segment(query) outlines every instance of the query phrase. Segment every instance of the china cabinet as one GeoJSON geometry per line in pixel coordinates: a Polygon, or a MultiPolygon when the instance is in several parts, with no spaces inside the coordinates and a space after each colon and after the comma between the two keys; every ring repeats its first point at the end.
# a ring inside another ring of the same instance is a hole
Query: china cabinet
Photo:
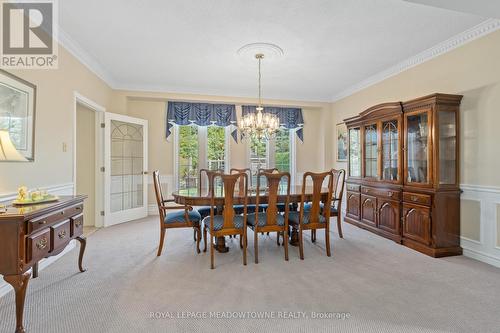
{"type": "Polygon", "coordinates": [[[461,254],[460,239],[460,215],[459,162],[458,132],[459,128],[459,108],[462,95],[434,94],[405,102],[385,103],[372,107],[356,116],[344,120],[348,128],[348,176],[346,188],[347,205],[345,221],[363,228],[431,256],[438,257],[461,254]]]}

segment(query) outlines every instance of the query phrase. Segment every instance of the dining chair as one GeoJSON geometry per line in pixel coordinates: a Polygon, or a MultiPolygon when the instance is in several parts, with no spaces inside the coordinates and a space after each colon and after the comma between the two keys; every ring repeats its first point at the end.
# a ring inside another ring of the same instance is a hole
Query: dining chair
{"type": "MultiPolygon", "coordinates": [[[[230,174],[236,174],[234,173],[242,174],[246,174],[247,176],[249,186],[251,187],[252,183],[252,178],[251,169],[249,168],[231,168],[230,170],[230,174]]],[[[237,182],[240,192],[243,191],[245,184],[244,179],[243,181],[243,176],[240,176],[240,177],[237,182]]],[[[239,204],[233,206],[234,211],[235,209],[236,214],[243,214],[243,205],[239,204]]],[[[247,206],[247,213],[254,213],[255,211],[255,205],[252,204],[247,206]]]]}
{"type": "MultiPolygon", "coordinates": [[[[345,182],[345,170],[341,169],[337,170],[335,169],[330,170],[334,173],[334,187],[332,197],[332,203],[330,211],[330,217],[337,217],[337,228],[340,238],[343,238],[342,225],[342,211],[341,213],[342,206],[342,202],[344,190],[345,182]]],[[[311,239],[313,242],[317,241],[314,229],[311,234],[311,239]]],[[[311,204],[309,203],[304,206],[306,211],[310,210],[311,204]]],[[[324,203],[321,203],[321,212],[324,207],[324,203]]]]}
{"type": "Polygon", "coordinates": [[[221,215],[215,215],[215,208],[216,204],[215,199],[215,186],[211,192],[211,207],[210,216],[203,218],[203,227],[204,251],[206,253],[207,245],[207,232],[210,232],[210,247],[211,269],[215,269],[214,260],[214,240],[218,237],[222,237],[231,235],[235,236],[240,235],[240,245],[243,251],[243,265],[247,264],[246,252],[247,244],[247,223],[248,183],[248,175],[245,173],[229,174],[230,175],[218,173],[214,176],[214,180],[220,177],[222,182],[224,197],[224,209],[221,215]],[[234,209],[228,209],[228,207],[232,207],[235,200],[235,195],[236,183],[243,178],[244,185],[242,191],[238,190],[238,198],[243,200],[243,215],[236,214],[234,209]]]}
{"type": "Polygon", "coordinates": [[[247,220],[249,228],[253,230],[254,234],[254,243],[255,263],[258,264],[258,232],[277,232],[277,237],[278,247],[280,243],[279,239],[281,234],[283,237],[283,243],[285,250],[285,260],[288,261],[288,243],[287,239],[288,233],[288,218],[289,210],[290,188],[290,181],[291,177],[288,172],[281,173],[269,172],[258,172],[258,179],[265,177],[267,186],[266,187],[267,202],[265,212],[260,212],[259,209],[261,197],[261,190],[260,181],[257,182],[256,197],[256,213],[249,214],[247,220]],[[286,181],[286,201],[284,205],[285,209],[284,215],[281,215],[278,210],[278,195],[280,191],[280,186],[283,182],[284,178],[286,181]]]}
{"type": "Polygon", "coordinates": [[[164,199],[160,182],[159,170],[155,170],[153,173],[153,178],[154,186],[160,219],[160,241],[158,249],[157,256],[161,255],[165,237],[166,229],[173,228],[184,228],[193,227],[196,237],[196,245],[197,253],[200,253],[199,245],[201,237],[201,230],[200,226],[201,216],[197,210],[194,210],[190,205],[171,205],[167,206],[166,204],[175,201],[171,199],[167,200],[164,199]],[[168,210],[176,210],[175,212],[167,213],[168,210]]]}
{"type": "MultiPolygon", "coordinates": [[[[198,189],[201,196],[204,187],[203,185],[207,184],[207,192],[210,196],[211,191],[214,186],[214,176],[219,173],[223,173],[224,171],[220,169],[217,170],[201,169],[200,168],[199,175],[198,189]]],[[[211,207],[209,206],[202,206],[200,207],[196,207],[202,218],[210,215],[210,211],[211,207]]],[[[214,213],[217,214],[217,212],[214,213]]]]}
{"type": "Polygon", "coordinates": [[[313,234],[318,229],[325,229],[325,243],[327,256],[331,256],[329,232],[329,212],[331,208],[332,200],[334,177],[333,171],[321,173],[306,172],[303,176],[303,179],[301,195],[300,208],[298,212],[294,211],[289,213],[289,224],[298,228],[299,236],[299,245],[300,259],[304,260],[303,241],[303,230],[311,230],[313,234]],[[305,193],[307,189],[307,179],[309,176],[312,180],[312,195],[311,208],[308,212],[304,209],[305,201],[305,193]],[[323,210],[321,210],[322,194],[322,188],[323,184],[328,178],[328,191],[323,210]]]}

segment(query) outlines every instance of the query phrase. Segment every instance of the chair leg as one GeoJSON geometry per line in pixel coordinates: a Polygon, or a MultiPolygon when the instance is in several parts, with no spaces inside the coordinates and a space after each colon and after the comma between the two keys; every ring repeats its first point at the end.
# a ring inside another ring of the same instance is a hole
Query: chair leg
{"type": "Polygon", "coordinates": [[[302,228],[299,227],[299,249],[300,259],[303,260],[304,260],[303,243],[303,233],[302,228]]]}
{"type": "Polygon", "coordinates": [[[207,250],[207,230],[204,226],[203,229],[203,234],[204,244],[204,248],[203,252],[206,252],[207,250]]]}
{"type": "Polygon", "coordinates": [[[283,231],[283,242],[285,253],[285,260],[287,261],[289,260],[288,253],[288,241],[289,240],[285,239],[285,231],[283,231]]]}
{"type": "Polygon", "coordinates": [[[329,228],[325,228],[325,240],[327,256],[329,257],[331,256],[330,241],[329,228]]]}
{"type": "Polygon", "coordinates": [[[314,243],[315,241],[315,230],[313,229],[311,229],[311,242],[314,243]]]}
{"type": "Polygon", "coordinates": [[[337,216],[337,226],[340,239],[341,238],[343,238],[343,235],[341,223],[341,217],[339,213],[337,216]]]}
{"type": "Polygon", "coordinates": [[[194,230],[195,230],[196,238],[196,248],[198,255],[201,251],[200,250],[201,232],[201,230],[199,224],[194,230]]]}
{"type": "Polygon", "coordinates": [[[196,229],[193,229],[193,238],[195,242],[197,240],[196,229]]]}
{"type": "Polygon", "coordinates": [[[240,235],[239,239],[240,243],[240,247],[242,250],[243,246],[243,235],[240,235]]]}
{"type": "Polygon", "coordinates": [[[268,237],[270,234],[270,232],[267,232],[268,237]]]}
{"type": "Polygon", "coordinates": [[[210,237],[210,247],[211,263],[211,269],[213,269],[215,268],[214,263],[214,238],[211,234],[210,237]]]}
{"type": "Polygon", "coordinates": [[[166,230],[165,228],[161,228],[160,239],[160,241],[158,249],[157,256],[161,256],[163,246],[164,242],[165,234],[166,234],[166,230]]]}
{"type": "Polygon", "coordinates": [[[243,232],[243,240],[244,238],[243,245],[243,264],[246,265],[247,265],[247,234],[246,236],[247,231],[246,228],[243,232]]]}
{"type": "Polygon", "coordinates": [[[278,248],[281,244],[280,243],[280,233],[278,230],[277,235],[277,242],[278,248]]]}
{"type": "Polygon", "coordinates": [[[254,252],[255,260],[255,264],[258,264],[258,233],[256,232],[254,232],[254,252]]]}

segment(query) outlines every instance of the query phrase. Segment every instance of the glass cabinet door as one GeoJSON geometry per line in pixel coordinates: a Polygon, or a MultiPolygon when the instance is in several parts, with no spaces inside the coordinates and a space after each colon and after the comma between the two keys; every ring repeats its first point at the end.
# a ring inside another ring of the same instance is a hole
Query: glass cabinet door
{"type": "Polygon", "coordinates": [[[399,173],[399,145],[398,120],[389,120],[391,121],[382,122],[382,179],[388,181],[397,181],[399,173]]]}
{"type": "Polygon", "coordinates": [[[441,111],[438,113],[439,135],[439,184],[456,184],[457,180],[457,138],[456,117],[456,113],[451,111],[441,111]]]}
{"type": "Polygon", "coordinates": [[[405,179],[407,183],[420,183],[425,184],[429,183],[429,131],[429,112],[423,112],[421,113],[411,114],[406,116],[406,149],[406,157],[405,162],[406,166],[405,175],[405,179]]]}
{"type": "Polygon", "coordinates": [[[360,132],[360,128],[350,128],[349,131],[349,177],[361,177],[361,157],[360,132]]]}
{"type": "Polygon", "coordinates": [[[364,177],[371,178],[377,178],[378,174],[377,162],[378,160],[378,148],[377,127],[376,123],[371,125],[365,126],[364,131],[364,158],[365,172],[364,177]]]}

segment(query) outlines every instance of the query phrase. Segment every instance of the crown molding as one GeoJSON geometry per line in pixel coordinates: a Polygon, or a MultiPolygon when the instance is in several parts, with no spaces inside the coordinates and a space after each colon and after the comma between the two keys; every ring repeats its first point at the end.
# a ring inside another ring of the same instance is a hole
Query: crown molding
{"type": "Polygon", "coordinates": [[[56,38],[60,45],[62,46],[69,52],[86,67],[97,76],[102,80],[109,86],[114,89],[116,82],[113,77],[99,62],[95,57],[88,52],[77,42],[58,25],[57,30],[58,33],[56,38]]]}
{"type": "Polygon", "coordinates": [[[457,35],[434,46],[391,67],[372,76],[367,78],[352,86],[333,96],[331,102],[334,102],[346,97],[403,72],[418,65],[428,61],[453,50],[467,43],[500,29],[500,19],[489,19],[457,35]]]}

